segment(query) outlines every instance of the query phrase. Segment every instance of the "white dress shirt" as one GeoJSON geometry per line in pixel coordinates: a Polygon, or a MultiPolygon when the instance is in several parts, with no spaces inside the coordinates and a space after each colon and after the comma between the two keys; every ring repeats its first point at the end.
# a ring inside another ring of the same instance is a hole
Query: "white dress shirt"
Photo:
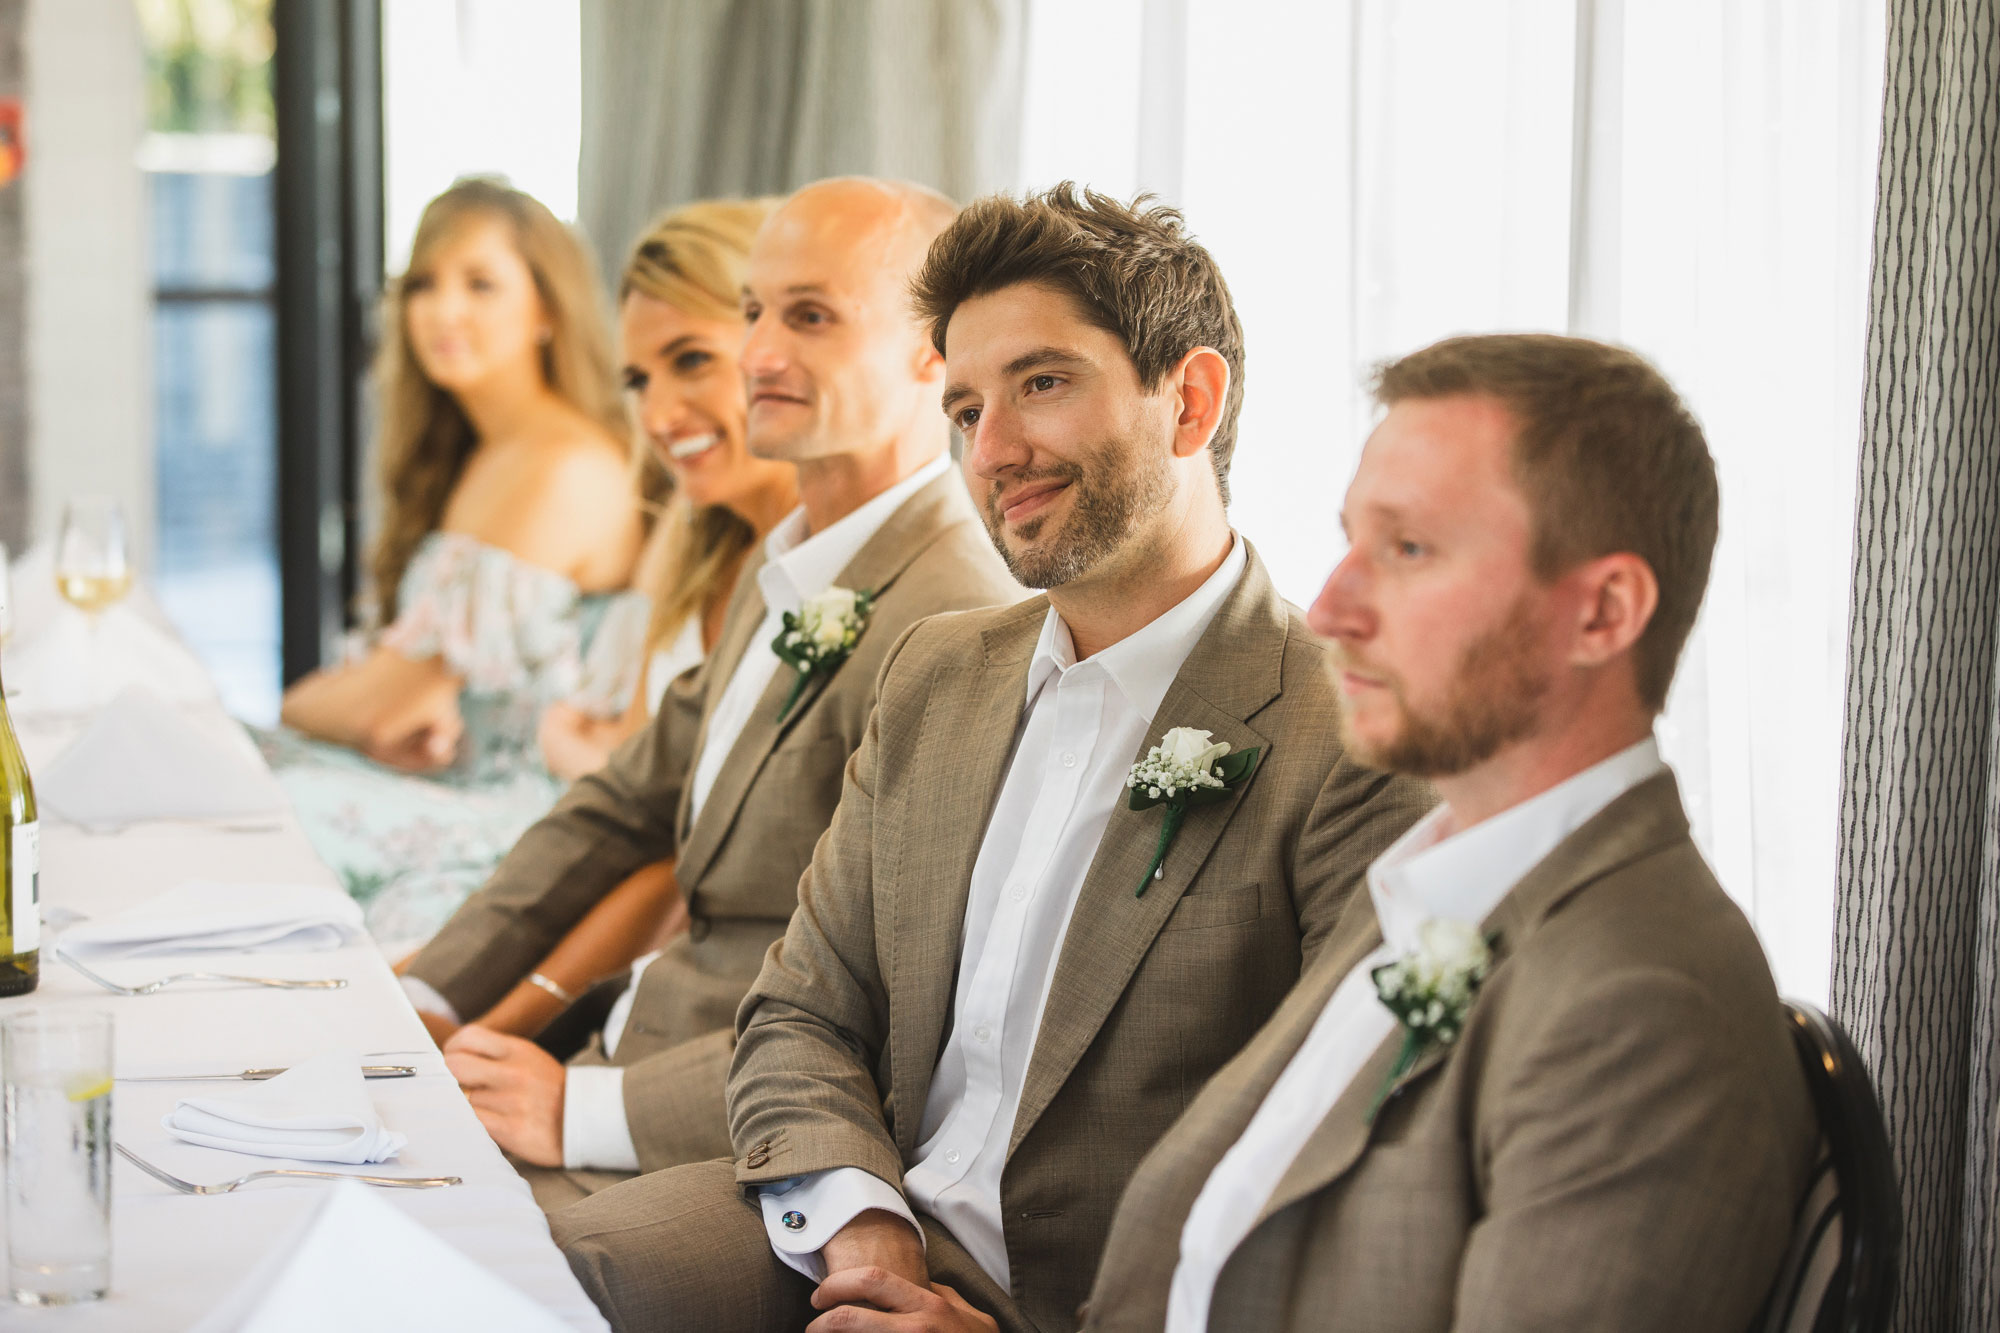
{"type": "MultiPolygon", "coordinates": [[[[971,874],[951,1030],[932,1078],[919,1133],[918,1159],[901,1182],[910,1202],[945,1225],[997,1284],[1010,1284],[999,1191],[1024,1080],[1071,913],[1111,815],[1127,795],[1125,779],[1173,679],[1248,564],[1244,543],[1235,539],[1221,566],[1194,593],[1141,630],[1079,663],[1068,628],[1051,607],[1030,665],[1018,739],[971,874]]],[[[917,1223],[901,1192],[858,1168],[836,1168],[765,1189],[760,1197],[769,1236],[781,1259],[811,1279],[824,1277],[819,1251],[834,1234],[863,1211],[880,1208],[917,1223]]]]}
{"type": "MultiPolygon", "coordinates": [[[[769,646],[782,630],[783,614],[799,612],[804,602],[824,592],[895,511],[918,491],[952,470],[951,458],[944,454],[820,532],[808,535],[804,508],[795,509],[765,538],[765,561],[755,573],[766,612],[713,709],[691,775],[690,825],[698,816],[725,761],[760,702],[781,662],[769,646]]],[[[636,1171],[639,1166],[622,1099],[623,1067],[577,1064],[566,1069],[563,1117],[564,1168],[636,1171]]],[[[642,973],[659,955],[656,951],[636,961],[627,987],[608,1014],[603,1036],[606,1057],[613,1056],[629,1018],[642,973]]],[[[459,1021],[448,1003],[431,986],[406,976],[403,985],[416,1007],[459,1021]]]]}
{"type": "Polygon", "coordinates": [[[1648,738],[1512,808],[1446,838],[1450,809],[1441,806],[1415,825],[1369,868],[1368,885],[1385,942],[1356,964],[1335,989],[1312,1029],[1241,1135],[1211,1174],[1188,1215],[1170,1288],[1166,1333],[1206,1333],[1217,1278],[1306,1143],[1374,1052],[1394,1033],[1397,1021],[1376,995],[1371,970],[1415,950],[1420,928],[1428,919],[1451,918],[1478,926],[1535,865],[1619,795],[1663,769],[1654,739],[1648,738]]]}

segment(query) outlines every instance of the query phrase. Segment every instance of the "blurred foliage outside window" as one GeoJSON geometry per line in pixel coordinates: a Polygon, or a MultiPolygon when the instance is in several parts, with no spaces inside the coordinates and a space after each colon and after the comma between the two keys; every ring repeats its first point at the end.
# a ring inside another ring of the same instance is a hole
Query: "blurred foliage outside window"
{"type": "Polygon", "coordinates": [[[274,43],[270,0],[134,0],[146,48],[149,128],[158,133],[246,133],[273,136],[275,128],[270,72],[274,43]]]}

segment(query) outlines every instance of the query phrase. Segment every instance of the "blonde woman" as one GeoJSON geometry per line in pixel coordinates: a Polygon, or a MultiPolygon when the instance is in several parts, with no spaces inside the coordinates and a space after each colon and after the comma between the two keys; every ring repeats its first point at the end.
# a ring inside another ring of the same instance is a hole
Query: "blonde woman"
{"type": "MultiPolygon", "coordinates": [[[[795,468],[751,456],[745,440],[747,402],[736,358],[746,332],[738,304],[750,244],[770,205],[767,201],[710,201],[687,206],[658,218],[637,243],[623,272],[618,311],[624,382],[652,462],[671,473],[675,492],[654,532],[642,581],[652,600],[630,654],[645,662],[644,679],[622,716],[612,719],[563,703],[544,718],[541,739],[551,769],[576,775],[599,767],[615,745],[644,726],[669,680],[700,661],[714,645],[732,591],[751,551],[797,503],[795,468]]],[[[597,905],[536,971],[569,995],[631,962],[680,917],[670,862],[640,871],[597,905]]],[[[479,1021],[496,1029],[530,1036],[552,1017],[561,1004],[543,987],[524,983],[479,1021]]],[[[598,643],[608,648],[620,637],[608,628],[598,643]]]]}
{"type": "Polygon", "coordinates": [[[407,273],[387,292],[379,388],[382,524],[372,563],[373,624],[342,663],[307,676],[285,694],[282,732],[262,739],[314,845],[366,908],[375,938],[386,943],[425,939],[485,876],[522,830],[550,806],[561,788],[536,746],[537,721],[550,703],[577,694],[594,629],[625,598],[646,531],[592,263],[580,240],[533,198],[492,181],[464,180],[430,204],[418,226],[407,273]]]}
{"type": "Polygon", "coordinates": [[[620,634],[608,626],[599,642],[606,651],[636,641],[644,666],[640,687],[616,719],[568,702],[551,707],[540,730],[544,756],[553,772],[574,779],[601,766],[613,748],[645,725],[670,679],[702,661],[718,633],[731,592],[751,549],[797,502],[794,468],[751,456],[745,441],[746,402],[736,356],[746,331],[739,310],[742,270],[751,240],[770,207],[766,201],[704,201],[656,218],[630,254],[619,287],[619,324],[624,382],[640,431],[641,468],[665,469],[674,491],[648,545],[639,582],[650,608],[620,634]]]}

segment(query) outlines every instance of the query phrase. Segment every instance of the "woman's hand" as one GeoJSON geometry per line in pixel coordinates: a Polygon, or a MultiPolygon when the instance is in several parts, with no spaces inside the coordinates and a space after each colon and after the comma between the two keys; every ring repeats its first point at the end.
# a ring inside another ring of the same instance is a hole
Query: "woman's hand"
{"type": "Polygon", "coordinates": [[[573,781],[601,768],[618,745],[636,730],[628,717],[605,719],[596,717],[567,703],[555,703],[544,712],[538,730],[538,741],[544,761],[551,773],[567,781],[573,781]]]}

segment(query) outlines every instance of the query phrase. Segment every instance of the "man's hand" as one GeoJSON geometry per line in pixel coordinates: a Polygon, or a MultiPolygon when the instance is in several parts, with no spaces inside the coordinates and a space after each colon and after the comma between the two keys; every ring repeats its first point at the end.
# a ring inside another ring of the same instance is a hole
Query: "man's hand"
{"type": "Polygon", "coordinates": [[[829,1275],[850,1269],[879,1268],[922,1290],[929,1287],[929,1276],[922,1238],[904,1217],[878,1209],[869,1209],[856,1216],[826,1241],[820,1253],[829,1275]]]}
{"type": "Polygon", "coordinates": [[[417,1014],[426,1031],[441,1050],[446,1048],[453,1037],[461,1030],[461,1026],[442,1015],[419,1009],[417,1014]]]}
{"type": "Polygon", "coordinates": [[[953,1288],[940,1284],[918,1285],[879,1267],[869,1266],[832,1272],[813,1294],[812,1305],[827,1312],[808,1326],[807,1333],[846,1333],[851,1330],[878,1330],[882,1333],[998,1333],[997,1321],[971,1307],[953,1288]]]}
{"type": "Polygon", "coordinates": [[[531,1042],[468,1023],[443,1045],[447,1067],[465,1092],[479,1120],[500,1147],[529,1163],[546,1167],[562,1166],[563,1103],[566,1077],[563,1065],[531,1042]]]}

